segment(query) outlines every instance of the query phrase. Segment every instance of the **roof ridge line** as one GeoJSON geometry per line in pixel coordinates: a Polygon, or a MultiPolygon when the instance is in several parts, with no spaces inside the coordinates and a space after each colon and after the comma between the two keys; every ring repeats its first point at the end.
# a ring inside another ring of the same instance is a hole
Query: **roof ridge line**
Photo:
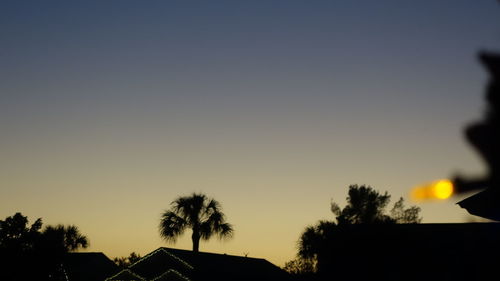
{"type": "MultiPolygon", "coordinates": [[[[267,259],[263,258],[252,257],[236,255],[234,254],[219,253],[207,252],[200,252],[199,250],[198,254],[216,255],[223,256],[228,256],[233,257],[250,259],[259,260],[266,260],[267,262],[267,259]]],[[[177,249],[165,247],[161,247],[165,249],[171,249],[176,251],[180,251],[191,252],[193,251],[181,249],[177,249]]],[[[167,251],[169,250],[165,250],[167,251]]]]}

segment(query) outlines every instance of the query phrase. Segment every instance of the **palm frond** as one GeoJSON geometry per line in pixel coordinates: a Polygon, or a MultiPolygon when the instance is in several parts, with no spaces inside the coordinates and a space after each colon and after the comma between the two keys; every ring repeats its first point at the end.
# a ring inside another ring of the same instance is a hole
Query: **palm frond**
{"type": "Polygon", "coordinates": [[[74,251],[80,248],[87,248],[88,246],[88,239],[80,233],[80,232],[77,226],[73,225],[68,226],[64,228],[63,226],[63,230],[65,238],[65,242],[66,246],[69,251],[74,251]]]}
{"type": "Polygon", "coordinates": [[[200,224],[199,229],[200,238],[204,240],[209,240],[214,233],[213,228],[213,226],[207,221],[205,221],[200,224]]]}
{"type": "Polygon", "coordinates": [[[331,236],[335,230],[336,226],[335,222],[322,220],[313,226],[308,226],[302,234],[299,240],[298,247],[298,253],[301,258],[314,258],[321,249],[323,242],[331,236]]]}
{"type": "Polygon", "coordinates": [[[233,228],[231,224],[225,222],[225,217],[223,213],[219,210],[212,209],[212,211],[207,219],[203,221],[200,228],[201,230],[200,232],[202,239],[207,240],[214,234],[218,235],[220,239],[232,237],[233,232],[233,228]]]}
{"type": "Polygon", "coordinates": [[[72,225],[66,226],[60,224],[55,226],[48,226],[44,229],[43,234],[46,240],[55,245],[61,249],[66,252],[71,252],[77,250],[81,248],[87,248],[89,244],[87,237],[81,234],[77,226],[72,225]]]}
{"type": "Polygon", "coordinates": [[[160,236],[167,241],[171,242],[175,242],[177,237],[182,234],[185,230],[187,226],[186,220],[174,212],[170,211],[165,211],[162,216],[159,227],[160,232],[160,236]]]}
{"type": "Polygon", "coordinates": [[[176,199],[176,200],[172,202],[172,211],[174,212],[186,220],[187,223],[191,225],[195,225],[200,222],[200,217],[204,208],[204,203],[207,199],[205,195],[193,193],[191,196],[180,197],[176,199]]]}
{"type": "Polygon", "coordinates": [[[222,223],[224,224],[220,224],[215,230],[221,240],[222,239],[232,238],[234,234],[234,229],[232,225],[228,223],[222,223]]]}
{"type": "Polygon", "coordinates": [[[159,228],[161,237],[170,242],[175,242],[177,237],[181,235],[187,228],[191,228],[197,239],[207,240],[216,234],[220,238],[228,238],[232,237],[234,231],[232,225],[226,223],[224,214],[222,212],[219,202],[202,194],[193,193],[189,196],[179,197],[171,203],[171,209],[165,212],[162,216],[159,228]]]}

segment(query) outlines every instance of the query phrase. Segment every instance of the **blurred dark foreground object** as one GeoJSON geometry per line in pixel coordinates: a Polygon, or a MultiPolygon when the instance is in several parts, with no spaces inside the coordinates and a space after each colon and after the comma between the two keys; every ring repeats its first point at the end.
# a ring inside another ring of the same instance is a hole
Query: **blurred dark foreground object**
{"type": "Polygon", "coordinates": [[[465,179],[459,177],[454,180],[454,184],[457,192],[465,192],[477,189],[485,189],[478,193],[467,198],[457,203],[461,207],[466,209],[470,214],[493,220],[500,221],[500,158],[499,147],[500,141],[499,136],[500,126],[499,122],[500,76],[500,54],[483,53],[479,56],[482,63],[487,69],[491,77],[486,90],[486,96],[488,107],[484,119],[466,128],[465,134],[468,141],[479,153],[486,163],[487,167],[487,174],[484,178],[476,180],[465,179]]]}

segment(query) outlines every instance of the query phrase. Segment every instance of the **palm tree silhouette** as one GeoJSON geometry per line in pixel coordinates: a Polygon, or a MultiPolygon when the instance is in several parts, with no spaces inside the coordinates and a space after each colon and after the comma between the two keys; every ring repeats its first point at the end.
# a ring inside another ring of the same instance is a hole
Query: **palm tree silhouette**
{"type": "Polygon", "coordinates": [[[159,227],[160,232],[160,236],[169,242],[175,242],[178,237],[183,234],[186,229],[190,228],[192,232],[193,252],[199,252],[199,239],[208,240],[215,234],[220,238],[230,238],[234,232],[232,225],[225,221],[225,216],[222,212],[219,202],[202,194],[193,193],[192,195],[178,198],[171,203],[172,206],[170,210],[165,211],[162,215],[159,227]]]}
{"type": "Polygon", "coordinates": [[[86,248],[90,245],[87,237],[81,234],[77,226],[72,225],[66,226],[60,224],[55,226],[47,226],[44,231],[43,234],[47,242],[53,245],[54,249],[58,249],[63,252],[71,252],[76,251],[82,248],[86,248]]]}

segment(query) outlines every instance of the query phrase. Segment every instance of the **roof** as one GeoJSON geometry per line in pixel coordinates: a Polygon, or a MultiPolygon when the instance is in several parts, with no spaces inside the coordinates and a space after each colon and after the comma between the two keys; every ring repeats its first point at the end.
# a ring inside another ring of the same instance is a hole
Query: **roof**
{"type": "Polygon", "coordinates": [[[168,270],[172,269],[178,272],[182,272],[186,275],[190,275],[193,269],[193,266],[189,264],[169,251],[166,250],[166,248],[160,248],[145,256],[138,261],[131,265],[130,265],[128,269],[137,274],[141,276],[147,280],[151,280],[163,274],[168,270]]]}
{"type": "Polygon", "coordinates": [[[213,276],[217,276],[224,279],[239,280],[276,280],[287,276],[287,274],[280,268],[264,259],[230,255],[201,252],[195,253],[191,251],[168,248],[161,248],[185,261],[194,267],[196,275],[205,276],[209,274],[213,276]]]}
{"type": "Polygon", "coordinates": [[[136,274],[130,270],[129,269],[125,269],[106,279],[107,280],[112,280],[131,281],[146,281],[146,279],[136,274]]]}
{"type": "Polygon", "coordinates": [[[484,190],[464,199],[457,203],[461,207],[467,210],[470,214],[493,220],[500,221],[500,194],[498,189],[488,189],[488,188],[484,190]]]}
{"type": "Polygon", "coordinates": [[[166,272],[159,276],[151,280],[154,281],[187,281],[191,280],[177,271],[172,269],[170,269],[166,271],[166,272]]]}
{"type": "Polygon", "coordinates": [[[68,253],[65,257],[63,264],[64,272],[68,281],[102,281],[107,277],[118,272],[119,269],[115,263],[102,253],[98,252],[82,252],[80,253],[68,253]]]}
{"type": "MultiPolygon", "coordinates": [[[[146,280],[181,280],[185,281],[190,280],[255,280],[283,280],[288,278],[288,274],[280,268],[276,266],[264,259],[203,252],[196,253],[191,251],[162,247],[149,254],[130,266],[127,270],[146,280]]],[[[123,271],[121,273],[110,277],[106,280],[123,280],[122,276],[127,272],[123,271]]]]}

